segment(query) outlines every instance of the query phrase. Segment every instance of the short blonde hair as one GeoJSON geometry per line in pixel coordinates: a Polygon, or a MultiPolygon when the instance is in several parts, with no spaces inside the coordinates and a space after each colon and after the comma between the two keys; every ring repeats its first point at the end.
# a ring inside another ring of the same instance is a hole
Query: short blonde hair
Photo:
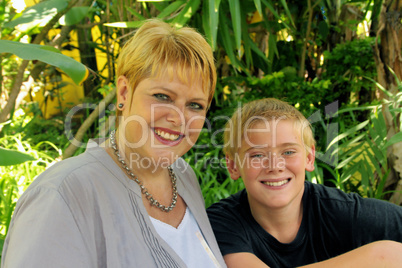
{"type": "Polygon", "coordinates": [[[296,126],[301,132],[303,141],[307,148],[308,149],[315,145],[315,141],[309,121],[296,108],[285,102],[274,98],[265,98],[247,103],[242,107],[238,108],[231,118],[226,124],[223,136],[224,140],[224,146],[223,151],[232,159],[234,159],[235,155],[241,147],[241,143],[243,140],[244,133],[255,124],[264,120],[294,120],[296,126]]]}
{"type": "Polygon", "coordinates": [[[172,80],[176,74],[181,81],[189,84],[196,79],[201,79],[203,90],[208,93],[208,105],[212,101],[216,84],[216,72],[212,49],[201,34],[192,28],[186,27],[178,29],[162,21],[155,19],[151,19],[146,21],[123,47],[118,58],[117,69],[117,77],[124,76],[129,80],[131,88],[134,90],[141,81],[147,78],[156,77],[163,74],[162,71],[166,71],[172,80]]]}

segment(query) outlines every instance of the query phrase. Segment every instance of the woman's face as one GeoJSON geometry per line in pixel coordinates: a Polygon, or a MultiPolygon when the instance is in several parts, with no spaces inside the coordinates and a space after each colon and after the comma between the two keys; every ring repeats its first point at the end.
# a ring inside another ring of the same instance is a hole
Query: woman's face
{"type": "Polygon", "coordinates": [[[183,83],[176,75],[171,80],[168,74],[157,77],[143,79],[134,90],[130,89],[129,82],[125,76],[119,77],[117,85],[118,97],[118,103],[123,103],[122,113],[123,119],[119,125],[119,150],[124,146],[126,156],[130,164],[142,165],[134,168],[143,168],[147,165],[154,166],[166,166],[172,164],[177,158],[185,154],[195,143],[204,124],[208,100],[208,94],[202,90],[202,81],[193,81],[189,83],[183,83]]]}

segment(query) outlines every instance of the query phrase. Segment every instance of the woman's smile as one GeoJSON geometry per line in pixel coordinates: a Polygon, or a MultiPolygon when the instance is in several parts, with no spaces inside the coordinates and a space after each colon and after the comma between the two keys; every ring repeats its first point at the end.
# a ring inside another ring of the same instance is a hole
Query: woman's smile
{"type": "Polygon", "coordinates": [[[185,136],[184,134],[179,132],[173,131],[169,129],[163,128],[153,128],[153,130],[155,134],[156,139],[163,144],[170,146],[174,146],[178,144],[182,141],[185,136]]]}

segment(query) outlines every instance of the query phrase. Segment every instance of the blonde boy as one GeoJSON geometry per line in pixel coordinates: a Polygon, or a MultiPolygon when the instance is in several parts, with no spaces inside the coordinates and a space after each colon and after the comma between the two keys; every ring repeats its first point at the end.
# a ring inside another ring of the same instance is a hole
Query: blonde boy
{"type": "Polygon", "coordinates": [[[402,261],[402,208],[384,201],[362,198],[355,194],[346,194],[337,189],[314,184],[305,181],[305,171],[314,171],[315,143],[309,122],[298,110],[283,101],[268,98],[251,102],[238,109],[227,123],[224,135],[224,149],[227,167],[232,179],[243,178],[246,189],[224,199],[208,208],[208,214],[222,253],[228,267],[295,267],[305,265],[309,267],[376,267],[383,265],[387,267],[399,267],[402,261]]]}

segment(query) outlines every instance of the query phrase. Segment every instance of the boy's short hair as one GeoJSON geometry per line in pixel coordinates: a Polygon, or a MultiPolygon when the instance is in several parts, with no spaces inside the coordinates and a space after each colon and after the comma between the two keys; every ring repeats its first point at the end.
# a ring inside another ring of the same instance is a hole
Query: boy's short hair
{"type": "Polygon", "coordinates": [[[195,30],[188,27],[176,28],[165,22],[155,19],[150,19],[145,22],[137,31],[131,39],[126,42],[119,55],[117,65],[117,77],[124,76],[129,80],[131,88],[135,90],[136,86],[143,80],[147,78],[163,75],[162,70],[166,70],[172,80],[175,74],[183,82],[190,83],[196,79],[201,79],[203,90],[208,93],[208,100],[210,105],[213,97],[216,84],[216,76],[215,65],[212,50],[210,46],[202,35],[195,30]]]}
{"type": "Polygon", "coordinates": [[[254,100],[238,108],[231,118],[226,124],[223,136],[224,142],[223,152],[233,160],[240,147],[247,129],[249,129],[257,123],[266,121],[277,120],[294,120],[295,124],[295,127],[300,129],[302,133],[302,139],[308,151],[316,143],[311,129],[311,125],[301,112],[291,105],[283,101],[273,98],[264,98],[266,99],[254,100]]]}

